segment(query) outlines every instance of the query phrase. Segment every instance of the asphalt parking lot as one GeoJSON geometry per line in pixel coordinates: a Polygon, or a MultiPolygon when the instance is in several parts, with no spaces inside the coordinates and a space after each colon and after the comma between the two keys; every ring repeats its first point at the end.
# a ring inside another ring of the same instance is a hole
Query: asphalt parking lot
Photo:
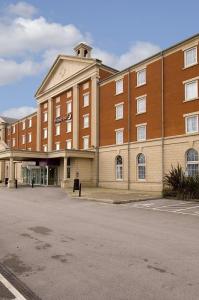
{"type": "Polygon", "coordinates": [[[199,271],[198,264],[199,242],[199,232],[198,203],[160,199],[144,202],[115,205],[74,199],[70,200],[64,192],[57,188],[23,188],[16,190],[8,190],[1,187],[0,192],[0,299],[31,300],[35,299],[52,300],[107,300],[111,299],[118,300],[177,300],[198,299],[199,289],[199,271]],[[8,290],[5,289],[6,273],[8,277],[8,290]]]}

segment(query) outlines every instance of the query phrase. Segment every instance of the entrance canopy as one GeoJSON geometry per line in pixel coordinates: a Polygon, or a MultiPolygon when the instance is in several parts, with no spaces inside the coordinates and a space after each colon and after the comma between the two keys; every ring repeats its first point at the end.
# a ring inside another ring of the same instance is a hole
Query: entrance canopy
{"type": "Polygon", "coordinates": [[[8,150],[0,151],[0,160],[8,160],[12,158],[17,161],[22,161],[40,159],[50,159],[63,158],[70,157],[79,158],[83,158],[94,159],[95,155],[95,151],[79,150],[67,150],[48,152],[31,151],[21,150],[16,150],[6,149],[8,150]]]}

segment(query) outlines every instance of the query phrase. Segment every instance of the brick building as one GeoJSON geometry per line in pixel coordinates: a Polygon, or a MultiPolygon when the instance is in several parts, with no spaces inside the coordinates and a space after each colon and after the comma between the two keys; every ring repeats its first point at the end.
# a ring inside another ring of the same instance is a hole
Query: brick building
{"type": "Polygon", "coordinates": [[[199,76],[198,53],[199,34],[192,37],[173,46],[120,72],[103,64],[100,60],[91,58],[92,48],[82,43],[75,48],[75,56],[59,55],[36,93],[37,109],[35,113],[20,120],[0,119],[0,179],[9,178],[9,186],[13,187],[15,178],[24,183],[30,184],[33,177],[37,185],[52,185],[71,186],[77,172],[83,185],[139,190],[148,190],[161,191],[163,186],[163,176],[170,170],[171,166],[180,163],[189,175],[198,173],[199,160],[198,156],[199,146],[199,107],[198,84],[199,76]]]}

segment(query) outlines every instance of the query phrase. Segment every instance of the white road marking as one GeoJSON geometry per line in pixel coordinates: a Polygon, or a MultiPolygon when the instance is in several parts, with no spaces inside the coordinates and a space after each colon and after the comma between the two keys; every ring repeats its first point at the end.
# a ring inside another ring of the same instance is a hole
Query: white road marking
{"type": "Polygon", "coordinates": [[[5,278],[0,274],[0,282],[15,296],[15,300],[28,300],[22,296],[21,293],[19,293],[11,283],[5,278]]]}
{"type": "Polygon", "coordinates": [[[179,212],[185,210],[197,208],[199,208],[199,206],[192,206],[194,207],[189,207],[176,210],[173,212],[179,212]]]}

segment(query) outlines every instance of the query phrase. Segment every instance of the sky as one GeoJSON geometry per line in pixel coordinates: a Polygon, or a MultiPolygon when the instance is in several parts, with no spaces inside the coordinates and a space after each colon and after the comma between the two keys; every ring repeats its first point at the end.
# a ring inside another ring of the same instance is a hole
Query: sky
{"type": "Polygon", "coordinates": [[[199,0],[189,0],[188,5],[185,1],[173,0],[162,1],[150,0],[135,1],[131,0],[102,0],[98,1],[94,0],[75,1],[61,0],[54,1],[50,0],[20,1],[0,0],[0,115],[19,118],[31,113],[36,109],[36,102],[34,96],[36,91],[58,54],[73,54],[73,47],[82,41],[87,43],[93,47],[93,57],[99,58],[106,64],[119,70],[123,69],[180,41],[198,33],[198,22],[199,0]]]}

